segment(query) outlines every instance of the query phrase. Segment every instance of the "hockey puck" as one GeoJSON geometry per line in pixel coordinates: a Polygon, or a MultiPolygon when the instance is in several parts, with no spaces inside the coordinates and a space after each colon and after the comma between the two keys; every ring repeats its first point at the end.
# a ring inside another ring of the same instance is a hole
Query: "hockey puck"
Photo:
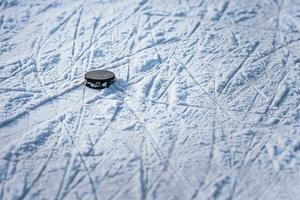
{"type": "Polygon", "coordinates": [[[95,89],[101,89],[109,87],[114,81],[115,79],[115,74],[112,72],[105,70],[93,70],[95,71],[90,71],[86,73],[84,77],[85,79],[85,85],[88,87],[95,89]]]}

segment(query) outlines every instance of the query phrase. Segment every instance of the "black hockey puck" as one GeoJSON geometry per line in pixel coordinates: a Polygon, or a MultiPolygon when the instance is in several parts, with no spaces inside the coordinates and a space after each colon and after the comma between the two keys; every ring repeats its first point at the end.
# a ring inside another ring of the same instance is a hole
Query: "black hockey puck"
{"type": "Polygon", "coordinates": [[[101,89],[109,87],[114,81],[115,79],[115,74],[112,72],[105,70],[93,70],[95,71],[90,71],[85,74],[85,85],[88,87],[95,89],[101,89]]]}

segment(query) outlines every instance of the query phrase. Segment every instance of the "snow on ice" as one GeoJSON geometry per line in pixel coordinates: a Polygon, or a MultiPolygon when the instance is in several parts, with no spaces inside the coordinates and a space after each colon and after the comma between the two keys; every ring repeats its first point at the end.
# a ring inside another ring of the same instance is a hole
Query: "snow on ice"
{"type": "Polygon", "coordinates": [[[299,199],[300,181],[300,0],[143,0],[139,1],[97,0],[1,0],[0,8],[0,200],[27,199],[51,199],[55,200],[70,199],[102,200],[115,199],[184,199],[299,199]],[[85,71],[104,69],[115,72],[117,79],[113,85],[103,90],[92,90],[83,85],[85,71]]]}

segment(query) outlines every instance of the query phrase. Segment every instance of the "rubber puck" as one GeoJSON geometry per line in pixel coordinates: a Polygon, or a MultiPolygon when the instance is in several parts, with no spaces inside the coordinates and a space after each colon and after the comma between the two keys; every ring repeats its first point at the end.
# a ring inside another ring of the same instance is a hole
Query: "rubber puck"
{"type": "Polygon", "coordinates": [[[105,70],[93,70],[95,71],[90,71],[86,73],[84,77],[85,79],[85,85],[88,87],[95,89],[103,89],[109,87],[115,80],[115,74],[112,72],[105,70]]]}

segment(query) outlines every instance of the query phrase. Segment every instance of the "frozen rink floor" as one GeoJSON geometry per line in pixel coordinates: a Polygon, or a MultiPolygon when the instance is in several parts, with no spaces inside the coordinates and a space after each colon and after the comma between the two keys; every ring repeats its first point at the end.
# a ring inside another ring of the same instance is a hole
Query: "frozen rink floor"
{"type": "Polygon", "coordinates": [[[43,200],[78,200],[136,200],[190,200],[226,199],[295,200],[300,198],[300,0],[144,0],[140,1],[120,0],[77,1],[73,0],[0,0],[0,200],[43,200]],[[110,88],[99,91],[83,87],[84,72],[95,69],[108,69],[116,74],[117,80],[110,88]]]}

